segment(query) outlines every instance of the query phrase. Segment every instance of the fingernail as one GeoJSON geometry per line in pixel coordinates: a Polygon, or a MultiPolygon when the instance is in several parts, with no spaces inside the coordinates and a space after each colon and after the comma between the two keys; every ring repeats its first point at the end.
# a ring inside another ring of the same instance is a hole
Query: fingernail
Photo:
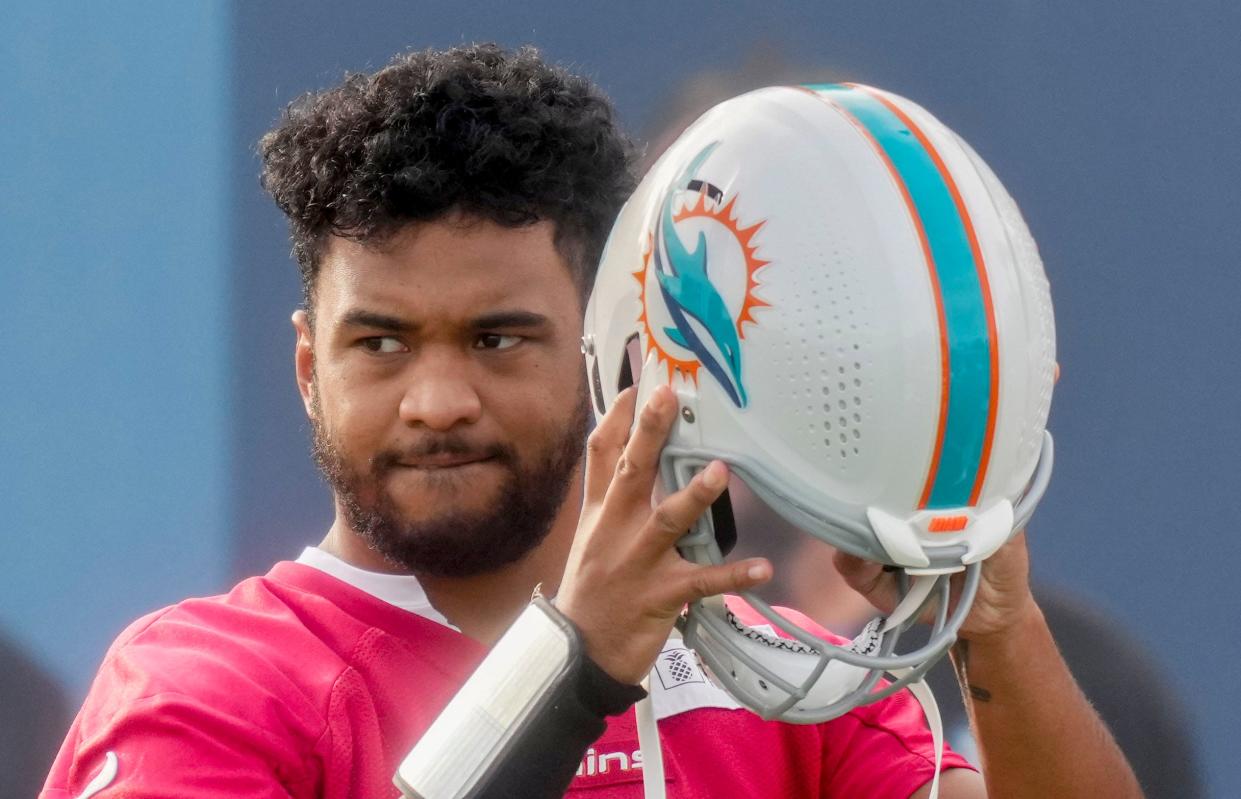
{"type": "Polygon", "coordinates": [[[766,579],[768,576],[768,568],[766,564],[762,563],[757,563],[750,566],[747,571],[747,576],[753,580],[757,580],[766,579]]]}
{"type": "Polygon", "coordinates": [[[723,463],[719,461],[714,461],[703,471],[703,483],[708,489],[717,490],[721,488],[726,484],[727,478],[727,470],[723,463]]]}

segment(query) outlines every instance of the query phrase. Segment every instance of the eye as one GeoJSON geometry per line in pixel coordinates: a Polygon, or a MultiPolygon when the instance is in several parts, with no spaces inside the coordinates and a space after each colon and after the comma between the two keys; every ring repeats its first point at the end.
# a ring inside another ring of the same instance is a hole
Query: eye
{"type": "Polygon", "coordinates": [[[366,337],[360,341],[361,346],[369,352],[380,354],[389,354],[404,351],[405,347],[399,339],[389,336],[366,337]]]}
{"type": "Polygon", "coordinates": [[[506,335],[495,333],[485,333],[478,336],[475,342],[475,349],[485,349],[502,350],[511,348],[519,343],[523,340],[523,336],[511,335],[506,335]]]}

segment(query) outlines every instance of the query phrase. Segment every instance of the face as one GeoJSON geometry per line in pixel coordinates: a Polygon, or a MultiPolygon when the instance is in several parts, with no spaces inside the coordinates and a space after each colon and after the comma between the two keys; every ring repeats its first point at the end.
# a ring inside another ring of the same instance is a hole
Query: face
{"type": "Polygon", "coordinates": [[[561,506],[581,456],[588,410],[580,348],[581,303],[567,264],[554,246],[552,223],[513,228],[474,218],[458,216],[414,225],[377,250],[338,238],[330,241],[317,278],[313,330],[304,314],[297,315],[299,384],[312,422],[316,459],[336,493],[338,512],[351,530],[394,566],[418,573],[449,577],[482,574],[518,560],[542,541],[561,506]]]}

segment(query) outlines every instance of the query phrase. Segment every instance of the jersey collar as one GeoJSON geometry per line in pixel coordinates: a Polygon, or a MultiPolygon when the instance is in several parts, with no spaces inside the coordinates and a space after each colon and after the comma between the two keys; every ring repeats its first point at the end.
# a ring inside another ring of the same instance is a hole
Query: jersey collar
{"type": "Polygon", "coordinates": [[[380,600],[459,632],[443,615],[432,606],[423,588],[415,576],[372,572],[355,567],[321,548],[311,546],[305,548],[295,562],[323,572],[380,600]]]}

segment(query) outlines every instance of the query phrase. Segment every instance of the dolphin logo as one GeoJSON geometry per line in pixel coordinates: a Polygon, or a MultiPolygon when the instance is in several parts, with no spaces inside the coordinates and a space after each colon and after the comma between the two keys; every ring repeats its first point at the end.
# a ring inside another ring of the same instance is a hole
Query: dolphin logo
{"type": "Polygon", "coordinates": [[[692,250],[686,248],[676,230],[673,215],[673,203],[677,194],[692,187],[698,170],[720,142],[713,142],[698,153],[678,176],[664,198],[656,231],[654,253],[655,273],[662,297],[674,323],[674,327],[665,327],[663,331],[677,345],[694,352],[702,365],[715,377],[738,408],[747,406],[747,395],[741,379],[742,364],[736,323],[720,294],[708,277],[708,253],[705,233],[700,232],[692,250]],[[715,352],[703,340],[700,330],[705,332],[715,352]],[[691,317],[698,324],[697,328],[690,324],[691,317]]]}

